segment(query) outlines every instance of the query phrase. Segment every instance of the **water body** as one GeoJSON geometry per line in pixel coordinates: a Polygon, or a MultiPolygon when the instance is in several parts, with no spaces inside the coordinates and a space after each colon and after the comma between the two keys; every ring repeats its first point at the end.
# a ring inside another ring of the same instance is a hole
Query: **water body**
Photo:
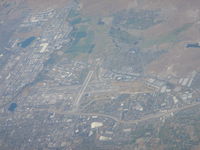
{"type": "Polygon", "coordinates": [[[190,43],[192,44],[187,44],[187,46],[185,47],[190,48],[200,48],[200,44],[198,43],[190,43]]]}
{"type": "Polygon", "coordinates": [[[8,109],[9,111],[14,112],[16,110],[17,106],[17,104],[15,103],[11,103],[8,109]]]}
{"type": "Polygon", "coordinates": [[[18,42],[18,46],[23,47],[21,48],[25,48],[29,46],[29,45],[37,38],[33,36],[31,37],[30,37],[23,41],[19,43],[18,42]]]}

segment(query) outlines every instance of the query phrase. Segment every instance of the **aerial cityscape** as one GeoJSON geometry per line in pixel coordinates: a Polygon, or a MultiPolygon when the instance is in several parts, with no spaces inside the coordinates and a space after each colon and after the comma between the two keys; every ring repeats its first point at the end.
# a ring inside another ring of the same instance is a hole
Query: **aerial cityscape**
{"type": "Polygon", "coordinates": [[[0,150],[200,150],[200,6],[200,0],[63,0],[0,0],[0,150]]]}

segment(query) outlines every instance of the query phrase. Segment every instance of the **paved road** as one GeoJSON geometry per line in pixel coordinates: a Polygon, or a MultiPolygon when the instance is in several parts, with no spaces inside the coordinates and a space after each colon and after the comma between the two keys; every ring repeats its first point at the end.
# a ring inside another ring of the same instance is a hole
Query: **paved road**
{"type": "Polygon", "coordinates": [[[200,102],[195,102],[195,103],[185,106],[184,106],[180,108],[176,108],[168,110],[165,111],[167,112],[160,112],[153,114],[148,115],[142,118],[137,120],[127,121],[123,121],[123,123],[128,124],[134,124],[139,123],[145,121],[147,121],[151,119],[156,119],[162,117],[168,116],[172,113],[176,113],[184,110],[187,109],[191,108],[195,106],[200,105],[200,102]]]}
{"type": "Polygon", "coordinates": [[[90,81],[92,76],[94,72],[92,71],[90,71],[87,76],[80,90],[76,99],[75,100],[73,108],[74,111],[78,110],[80,101],[82,97],[82,95],[83,95],[85,90],[88,85],[89,81],[90,81]]]}
{"type": "Polygon", "coordinates": [[[162,117],[168,116],[172,113],[176,113],[180,111],[182,111],[186,109],[189,109],[196,106],[200,105],[200,102],[196,102],[194,103],[180,108],[176,108],[168,110],[165,112],[160,112],[153,114],[148,115],[143,117],[143,118],[136,120],[124,121],[126,120],[120,120],[119,118],[109,115],[97,113],[86,113],[73,111],[67,112],[57,110],[53,109],[36,109],[33,111],[44,111],[53,112],[57,114],[64,115],[69,115],[86,116],[95,116],[109,118],[119,123],[124,124],[135,124],[146,121],[153,119],[156,119],[162,117]]]}

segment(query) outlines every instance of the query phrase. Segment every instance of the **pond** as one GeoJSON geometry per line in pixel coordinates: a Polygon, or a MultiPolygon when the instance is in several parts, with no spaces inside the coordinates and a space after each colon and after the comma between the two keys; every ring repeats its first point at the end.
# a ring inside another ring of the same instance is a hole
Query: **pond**
{"type": "Polygon", "coordinates": [[[18,42],[18,46],[23,47],[21,48],[25,48],[29,46],[29,45],[37,38],[33,36],[31,37],[30,37],[19,43],[18,42]]]}
{"type": "Polygon", "coordinates": [[[8,109],[9,111],[14,112],[16,110],[17,106],[17,104],[15,103],[11,103],[8,109]]]}
{"type": "Polygon", "coordinates": [[[198,43],[195,43],[191,44],[187,44],[187,46],[185,47],[190,48],[200,48],[200,44],[198,43]]]}

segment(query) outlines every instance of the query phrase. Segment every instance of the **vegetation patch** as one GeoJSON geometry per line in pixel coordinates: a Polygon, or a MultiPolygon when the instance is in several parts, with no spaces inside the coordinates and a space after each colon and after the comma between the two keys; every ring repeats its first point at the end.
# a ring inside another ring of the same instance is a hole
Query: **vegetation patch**
{"type": "Polygon", "coordinates": [[[68,53],[74,54],[76,55],[80,53],[91,53],[95,45],[93,43],[94,36],[94,32],[90,31],[88,31],[83,27],[84,28],[79,28],[74,30],[71,34],[70,36],[72,41],[69,47],[65,52],[68,53]]]}
{"type": "Polygon", "coordinates": [[[141,38],[134,36],[125,31],[124,31],[119,28],[116,28],[118,29],[112,27],[110,30],[110,32],[109,32],[111,36],[115,39],[116,39],[120,42],[122,42],[128,44],[137,44],[141,39],[141,38]]]}

